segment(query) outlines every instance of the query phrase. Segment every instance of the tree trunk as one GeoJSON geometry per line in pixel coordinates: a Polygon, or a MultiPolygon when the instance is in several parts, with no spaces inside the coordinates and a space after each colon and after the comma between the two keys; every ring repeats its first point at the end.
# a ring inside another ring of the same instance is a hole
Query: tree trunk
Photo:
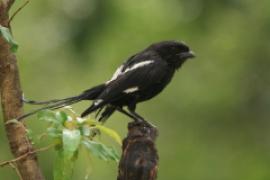
{"type": "MultiPolygon", "coordinates": [[[[30,141],[27,137],[25,125],[21,123],[6,123],[7,121],[15,118],[22,115],[23,111],[22,107],[23,105],[21,100],[22,96],[16,57],[10,50],[10,46],[0,35],[0,83],[1,99],[5,128],[11,151],[14,156],[18,157],[28,152],[34,151],[30,141]]],[[[38,164],[36,155],[31,153],[24,158],[16,162],[16,166],[18,170],[21,177],[20,178],[24,180],[42,180],[44,179],[38,164]]],[[[0,0],[0,25],[9,28],[9,17],[8,12],[14,1],[15,0],[0,0]]]]}
{"type": "Polygon", "coordinates": [[[133,122],[128,124],[128,136],[123,140],[122,155],[119,166],[118,180],[154,180],[157,178],[158,162],[158,154],[155,145],[155,140],[158,134],[158,132],[156,128],[148,126],[142,123],[137,123],[133,122]]]}

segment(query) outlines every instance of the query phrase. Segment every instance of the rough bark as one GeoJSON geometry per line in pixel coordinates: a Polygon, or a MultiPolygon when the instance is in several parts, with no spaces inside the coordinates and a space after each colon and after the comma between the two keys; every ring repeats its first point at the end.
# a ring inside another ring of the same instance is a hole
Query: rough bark
{"type": "MultiPolygon", "coordinates": [[[[9,44],[0,36],[0,80],[1,102],[2,106],[4,123],[19,116],[23,113],[21,98],[22,94],[20,85],[19,74],[17,65],[17,61],[16,57],[10,50],[9,44]]],[[[21,123],[9,123],[5,124],[5,128],[11,151],[14,156],[18,157],[30,151],[34,151],[30,141],[27,137],[25,125],[21,123]]],[[[43,176],[38,165],[37,158],[35,154],[31,154],[18,161],[16,165],[22,179],[25,180],[44,180],[43,176]]],[[[14,1],[15,0],[0,0],[0,23],[2,26],[9,27],[9,17],[8,12],[14,1]]]]}
{"type": "Polygon", "coordinates": [[[157,128],[146,126],[148,125],[133,122],[128,124],[128,136],[123,140],[122,155],[119,165],[118,180],[154,180],[157,178],[158,162],[158,154],[155,145],[155,140],[158,134],[157,128]]]}

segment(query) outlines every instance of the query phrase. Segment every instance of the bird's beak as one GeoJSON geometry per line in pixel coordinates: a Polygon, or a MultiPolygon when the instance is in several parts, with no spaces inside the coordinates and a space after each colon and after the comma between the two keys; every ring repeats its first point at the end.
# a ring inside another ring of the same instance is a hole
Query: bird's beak
{"type": "Polygon", "coordinates": [[[181,59],[185,59],[192,58],[196,57],[194,52],[192,51],[188,51],[190,52],[184,52],[179,54],[179,56],[181,59]]]}

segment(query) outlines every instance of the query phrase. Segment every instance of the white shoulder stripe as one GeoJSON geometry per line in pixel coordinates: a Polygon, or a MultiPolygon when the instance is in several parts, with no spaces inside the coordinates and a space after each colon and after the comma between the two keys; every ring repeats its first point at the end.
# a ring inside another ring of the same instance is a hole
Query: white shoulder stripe
{"type": "Polygon", "coordinates": [[[108,84],[113,81],[117,79],[119,76],[124,74],[128,72],[136,69],[139,68],[143,67],[154,62],[154,60],[145,60],[147,61],[140,62],[136,64],[135,64],[128,68],[123,72],[124,65],[121,65],[115,72],[110,80],[105,83],[108,84]]]}
{"type": "Polygon", "coordinates": [[[135,64],[132,66],[128,68],[124,71],[124,73],[134,70],[141,67],[145,66],[154,62],[154,60],[148,60],[146,61],[140,62],[136,64],[135,64]]]}

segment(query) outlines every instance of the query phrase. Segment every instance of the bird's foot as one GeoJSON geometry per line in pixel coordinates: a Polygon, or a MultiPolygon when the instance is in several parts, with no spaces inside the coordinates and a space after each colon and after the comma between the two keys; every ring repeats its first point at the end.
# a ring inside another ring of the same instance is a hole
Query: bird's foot
{"type": "Polygon", "coordinates": [[[144,125],[144,126],[152,128],[156,128],[157,127],[153,124],[142,118],[134,118],[135,123],[144,125]]]}

